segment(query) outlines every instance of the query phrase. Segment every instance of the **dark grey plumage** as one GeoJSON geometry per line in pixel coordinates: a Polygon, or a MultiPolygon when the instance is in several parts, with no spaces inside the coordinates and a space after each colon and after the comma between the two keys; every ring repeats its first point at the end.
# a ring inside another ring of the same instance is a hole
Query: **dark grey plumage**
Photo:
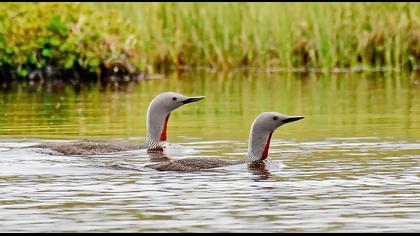
{"type": "Polygon", "coordinates": [[[48,148],[52,150],[60,153],[64,155],[94,155],[133,150],[140,149],[145,149],[148,147],[144,144],[138,144],[126,142],[111,141],[91,140],[85,140],[81,141],[72,142],[64,143],[47,143],[31,146],[28,148],[48,148]]]}
{"type": "Polygon", "coordinates": [[[160,171],[188,171],[188,172],[214,168],[245,163],[245,159],[241,160],[224,160],[213,158],[186,158],[184,159],[180,159],[162,162],[145,166],[160,171]]]}

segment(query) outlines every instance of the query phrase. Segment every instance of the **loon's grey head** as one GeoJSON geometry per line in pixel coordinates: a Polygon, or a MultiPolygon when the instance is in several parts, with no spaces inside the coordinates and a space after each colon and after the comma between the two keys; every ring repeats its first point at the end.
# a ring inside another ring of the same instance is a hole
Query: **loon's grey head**
{"type": "Polygon", "coordinates": [[[146,144],[148,144],[149,148],[154,148],[158,147],[161,142],[166,141],[166,132],[167,124],[169,117],[170,113],[180,107],[186,104],[198,101],[204,98],[204,96],[196,96],[190,97],[179,93],[173,92],[164,92],[155,97],[151,102],[148,109],[147,114],[147,132],[146,144]]]}
{"type": "Polygon", "coordinates": [[[302,116],[289,116],[276,112],[263,112],[255,119],[251,127],[248,146],[248,156],[254,160],[264,160],[268,155],[268,151],[272,134],[277,128],[287,123],[293,122],[305,118],[302,116]]]}
{"type": "Polygon", "coordinates": [[[179,93],[173,92],[164,92],[155,97],[150,104],[148,111],[149,113],[152,109],[159,110],[163,115],[163,113],[167,114],[186,104],[198,101],[204,98],[204,96],[201,96],[189,97],[179,93]]]}

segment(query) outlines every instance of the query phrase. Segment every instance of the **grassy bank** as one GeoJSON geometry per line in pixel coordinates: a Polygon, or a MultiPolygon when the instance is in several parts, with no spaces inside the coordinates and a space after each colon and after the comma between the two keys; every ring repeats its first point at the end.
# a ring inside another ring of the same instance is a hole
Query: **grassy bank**
{"type": "Polygon", "coordinates": [[[152,70],[165,66],[208,66],[220,68],[228,68],[242,66],[262,67],[311,68],[364,68],[391,67],[413,69],[420,61],[420,5],[416,3],[100,3],[94,3],[96,7],[118,9],[137,26],[142,54],[141,66],[152,70]]]}
{"type": "Polygon", "coordinates": [[[76,83],[81,80],[95,80],[100,78],[115,79],[126,76],[134,77],[140,74],[133,63],[136,59],[139,50],[135,40],[135,29],[132,24],[119,15],[118,11],[110,9],[98,11],[93,7],[85,4],[75,3],[1,3],[0,8],[0,80],[18,80],[22,78],[33,80],[63,79],[72,81],[76,83]]]}
{"type": "Polygon", "coordinates": [[[420,57],[420,4],[416,3],[2,3],[0,7],[0,78],[63,78],[75,81],[85,78],[107,78],[112,81],[141,76],[142,71],[151,73],[188,68],[214,68],[218,70],[227,70],[238,67],[267,68],[274,70],[347,70],[356,71],[368,69],[393,68],[408,70],[417,69],[420,57]]]}

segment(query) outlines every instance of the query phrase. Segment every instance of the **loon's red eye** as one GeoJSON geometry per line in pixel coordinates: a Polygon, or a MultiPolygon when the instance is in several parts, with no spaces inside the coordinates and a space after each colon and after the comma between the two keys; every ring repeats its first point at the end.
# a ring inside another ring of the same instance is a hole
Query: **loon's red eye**
{"type": "Polygon", "coordinates": [[[177,100],[177,97],[173,97],[172,100],[175,101],[177,100]]]}
{"type": "Polygon", "coordinates": [[[279,118],[277,116],[273,116],[273,120],[277,120],[279,118]]]}

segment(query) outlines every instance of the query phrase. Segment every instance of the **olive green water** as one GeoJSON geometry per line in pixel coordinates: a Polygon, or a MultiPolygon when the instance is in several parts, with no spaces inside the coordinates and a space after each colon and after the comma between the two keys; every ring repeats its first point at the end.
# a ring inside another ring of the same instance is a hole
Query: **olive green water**
{"type": "Polygon", "coordinates": [[[94,85],[77,92],[69,85],[53,93],[47,88],[30,89],[27,85],[19,84],[9,91],[0,93],[0,231],[5,232],[325,232],[420,232],[420,78],[413,75],[394,74],[374,75],[350,74],[322,75],[235,73],[227,75],[208,73],[187,74],[143,81],[117,89],[110,87],[103,90],[94,85]],[[256,170],[240,165],[193,173],[159,172],[145,168],[151,161],[151,156],[142,150],[86,158],[59,156],[41,150],[20,148],[47,141],[59,142],[84,139],[127,140],[133,142],[143,142],[146,130],[146,110],[153,97],[163,91],[176,91],[189,95],[205,95],[206,99],[183,107],[172,113],[168,126],[168,139],[172,144],[166,152],[169,158],[197,157],[201,156],[229,159],[243,158],[246,152],[249,129],[255,117],[262,111],[276,111],[291,115],[304,115],[305,119],[282,126],[274,133],[269,155],[271,159],[264,168],[256,170]]]}

